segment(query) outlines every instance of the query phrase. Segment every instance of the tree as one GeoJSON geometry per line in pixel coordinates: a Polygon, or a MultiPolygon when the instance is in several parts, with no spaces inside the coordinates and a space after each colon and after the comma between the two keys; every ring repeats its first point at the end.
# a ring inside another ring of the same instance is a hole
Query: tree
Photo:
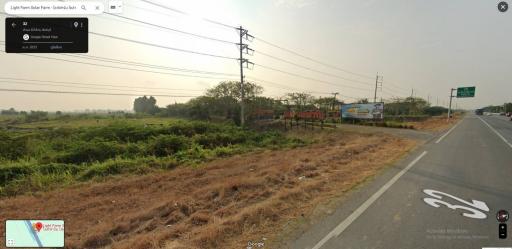
{"type": "Polygon", "coordinates": [[[190,100],[187,104],[189,109],[188,114],[191,117],[197,119],[210,119],[211,110],[213,99],[212,97],[202,96],[198,97],[190,100]]]}
{"type": "Polygon", "coordinates": [[[425,108],[424,113],[431,116],[439,116],[448,112],[448,109],[444,107],[438,106],[431,106],[433,107],[429,107],[425,108]]]}
{"type": "MultiPolygon", "coordinates": [[[[240,82],[234,81],[223,81],[213,88],[207,90],[205,98],[201,99],[204,101],[207,100],[209,104],[209,113],[215,115],[220,115],[228,119],[232,119],[237,125],[240,120],[241,87],[240,82]]],[[[244,102],[246,106],[263,92],[263,88],[256,84],[250,82],[246,82],[243,87],[244,91],[244,102]]]]}
{"type": "Polygon", "coordinates": [[[154,114],[158,112],[159,110],[158,106],[156,104],[156,100],[153,96],[147,97],[148,96],[144,96],[142,97],[136,98],[134,101],[134,111],[137,113],[141,113],[154,114]]]}
{"type": "Polygon", "coordinates": [[[315,106],[320,109],[323,110],[331,110],[336,109],[336,106],[338,106],[342,103],[333,97],[319,97],[319,98],[314,100],[315,106]]]}
{"type": "Polygon", "coordinates": [[[302,111],[306,109],[307,106],[313,106],[314,102],[314,98],[311,94],[305,93],[288,93],[287,95],[287,99],[299,110],[297,111],[302,111]]]}
{"type": "Polygon", "coordinates": [[[164,116],[175,117],[187,117],[189,114],[190,109],[188,104],[186,103],[176,103],[168,105],[167,106],[167,107],[161,111],[160,115],[164,116]]]}
{"type": "Polygon", "coordinates": [[[269,97],[265,97],[257,96],[247,102],[246,106],[247,114],[249,117],[249,119],[259,116],[263,115],[264,112],[266,116],[271,116],[277,113],[282,113],[286,111],[286,107],[278,100],[269,97]],[[269,114],[272,113],[272,115],[269,114]]]}
{"type": "Polygon", "coordinates": [[[7,110],[2,110],[1,113],[3,115],[16,115],[19,113],[13,108],[11,108],[7,110]]]}
{"type": "Polygon", "coordinates": [[[506,103],[504,104],[505,110],[505,112],[512,112],[512,103],[506,103]]]}
{"type": "Polygon", "coordinates": [[[27,122],[43,121],[48,120],[48,112],[40,111],[30,111],[30,113],[27,113],[25,116],[26,123],[27,122]]]}
{"type": "Polygon", "coordinates": [[[384,111],[386,115],[419,115],[424,114],[426,108],[430,106],[427,101],[421,98],[408,97],[406,98],[396,98],[385,104],[384,111]]]}
{"type": "MultiPolygon", "coordinates": [[[[206,96],[215,98],[220,99],[227,97],[235,99],[237,101],[241,101],[241,87],[240,82],[234,81],[223,81],[213,88],[207,90],[206,96]]],[[[244,82],[244,92],[245,100],[250,100],[259,95],[263,92],[263,88],[256,84],[249,82],[244,82]]]]}
{"type": "Polygon", "coordinates": [[[370,101],[366,98],[361,98],[363,99],[360,99],[356,102],[359,104],[368,104],[369,102],[370,101]]]}

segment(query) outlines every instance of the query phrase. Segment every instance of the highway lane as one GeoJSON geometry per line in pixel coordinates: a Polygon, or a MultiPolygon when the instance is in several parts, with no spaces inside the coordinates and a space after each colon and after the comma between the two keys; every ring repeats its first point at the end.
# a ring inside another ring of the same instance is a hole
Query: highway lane
{"type": "Polygon", "coordinates": [[[502,136],[510,143],[512,143],[512,121],[510,121],[510,117],[502,116],[478,116],[485,121],[502,136]]]}
{"type": "Polygon", "coordinates": [[[512,141],[512,122],[493,117],[468,115],[448,134],[439,141],[440,136],[423,146],[404,161],[361,190],[347,198],[334,214],[318,222],[288,246],[294,248],[336,249],[343,248],[459,248],[512,247],[511,232],[508,233],[508,238],[504,240],[498,238],[498,222],[495,217],[498,210],[505,209],[512,213],[512,148],[495,133],[494,128],[505,140],[512,141]],[[487,126],[484,121],[493,128],[487,126]]]}

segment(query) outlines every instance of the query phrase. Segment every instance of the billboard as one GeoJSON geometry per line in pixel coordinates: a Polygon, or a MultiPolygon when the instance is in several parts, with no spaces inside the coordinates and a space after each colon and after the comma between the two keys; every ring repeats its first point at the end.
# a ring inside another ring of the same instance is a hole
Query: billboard
{"type": "Polygon", "coordinates": [[[363,119],[383,119],[384,103],[380,103],[357,104],[344,104],[341,108],[341,112],[342,118],[363,119]]]}

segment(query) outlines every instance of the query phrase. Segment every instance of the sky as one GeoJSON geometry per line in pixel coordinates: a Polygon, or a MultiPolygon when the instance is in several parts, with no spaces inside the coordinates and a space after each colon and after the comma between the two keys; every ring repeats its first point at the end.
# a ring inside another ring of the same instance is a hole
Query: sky
{"type": "MultiPolygon", "coordinates": [[[[506,74],[512,69],[512,11],[499,13],[496,1],[472,0],[432,1],[412,0],[262,0],[256,1],[234,0],[149,0],[189,14],[185,15],[136,0],[125,0],[122,16],[178,30],[237,43],[239,38],[236,30],[204,21],[209,19],[233,26],[241,26],[257,39],[245,42],[255,53],[244,57],[255,64],[254,69],[245,69],[246,79],[265,87],[264,95],[279,98],[290,92],[311,92],[316,96],[330,96],[335,91],[344,102],[352,102],[360,98],[374,99],[375,74],[383,75],[383,89],[377,92],[378,100],[412,95],[430,100],[432,105],[448,105],[450,89],[463,86],[476,86],[476,98],[454,99],[454,107],[470,109],[512,101],[512,87],[506,74]],[[270,45],[267,42],[294,52],[294,54],[270,45]],[[296,54],[314,59],[322,64],[301,57],[296,54]]],[[[158,106],[184,102],[225,80],[240,80],[240,70],[237,60],[198,55],[164,48],[117,40],[89,33],[89,51],[87,55],[175,68],[215,72],[223,75],[201,74],[140,67],[74,57],[64,54],[36,54],[46,57],[151,71],[147,72],[110,68],[0,52],[0,77],[25,80],[0,79],[0,89],[16,89],[171,95],[178,97],[157,97],[158,106]],[[70,82],[75,84],[58,84],[39,81],[70,82]],[[170,74],[183,74],[197,76],[187,77],[170,74]]],[[[163,46],[237,58],[240,54],[236,45],[196,37],[131,21],[106,14],[89,16],[89,31],[163,46]]],[[[67,111],[92,109],[131,110],[135,96],[78,95],[74,94],[0,92],[0,109],[67,111]]],[[[0,26],[0,37],[5,37],[5,25],[0,26]]],[[[0,0],[2,7],[8,1],[0,0]]]]}

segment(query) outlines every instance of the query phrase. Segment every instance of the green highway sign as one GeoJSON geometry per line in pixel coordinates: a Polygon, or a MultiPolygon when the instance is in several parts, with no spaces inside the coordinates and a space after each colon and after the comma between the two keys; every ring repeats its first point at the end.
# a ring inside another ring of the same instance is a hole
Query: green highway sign
{"type": "Polygon", "coordinates": [[[455,97],[459,98],[474,97],[475,95],[475,87],[461,87],[457,88],[457,96],[455,97]]]}

